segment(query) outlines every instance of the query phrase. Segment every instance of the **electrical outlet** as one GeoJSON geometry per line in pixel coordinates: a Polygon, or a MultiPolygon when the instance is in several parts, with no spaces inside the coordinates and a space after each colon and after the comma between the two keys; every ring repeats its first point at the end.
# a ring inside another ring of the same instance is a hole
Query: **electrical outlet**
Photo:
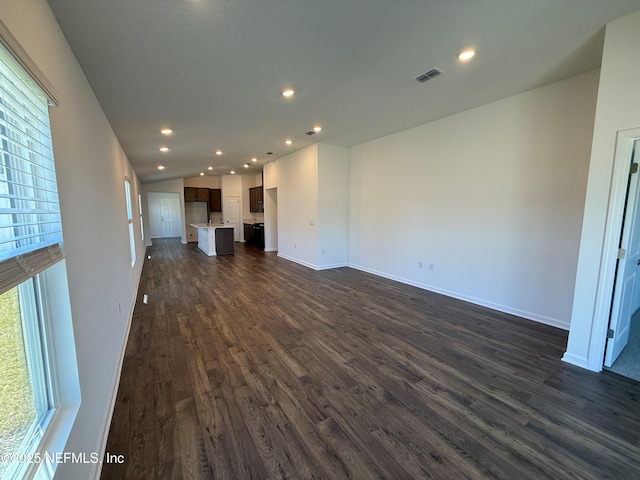
{"type": "Polygon", "coordinates": [[[429,265],[429,270],[433,271],[435,268],[435,264],[431,263],[429,265]]]}

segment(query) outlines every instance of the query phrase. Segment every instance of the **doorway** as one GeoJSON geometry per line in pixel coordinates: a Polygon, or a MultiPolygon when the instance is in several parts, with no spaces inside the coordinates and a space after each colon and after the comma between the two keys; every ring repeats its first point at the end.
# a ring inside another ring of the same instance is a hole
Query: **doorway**
{"type": "Polygon", "coordinates": [[[158,192],[149,192],[147,195],[149,215],[150,238],[162,238],[181,237],[182,233],[182,222],[180,208],[180,197],[179,193],[158,192]]]}
{"type": "Polygon", "coordinates": [[[604,361],[604,367],[626,376],[640,371],[640,337],[638,330],[640,319],[638,312],[640,305],[640,174],[638,167],[640,140],[635,140],[631,150],[624,213],[621,230],[617,262],[604,361]]]}

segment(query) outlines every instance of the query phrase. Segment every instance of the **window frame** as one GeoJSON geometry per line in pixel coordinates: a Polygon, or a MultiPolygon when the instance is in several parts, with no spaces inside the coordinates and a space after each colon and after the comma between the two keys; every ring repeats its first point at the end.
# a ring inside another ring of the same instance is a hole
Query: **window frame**
{"type": "MultiPolygon", "coordinates": [[[[30,315],[37,315],[30,321],[37,321],[41,330],[42,343],[39,349],[42,355],[42,364],[46,372],[46,394],[51,407],[32,424],[30,431],[31,435],[21,445],[25,450],[18,452],[30,455],[31,462],[13,462],[5,473],[11,479],[35,479],[53,480],[57,465],[48,459],[58,452],[63,452],[81,403],[81,397],[67,280],[66,260],[62,259],[18,286],[19,290],[27,291],[33,302],[28,309],[30,315]]],[[[21,309],[26,298],[21,297],[21,309]]]]}

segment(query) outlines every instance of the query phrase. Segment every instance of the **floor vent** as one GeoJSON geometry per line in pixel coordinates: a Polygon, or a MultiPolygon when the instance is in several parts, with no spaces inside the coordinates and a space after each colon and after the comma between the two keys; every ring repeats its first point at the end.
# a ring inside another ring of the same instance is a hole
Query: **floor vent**
{"type": "Polygon", "coordinates": [[[437,68],[434,68],[417,77],[416,76],[416,80],[421,83],[424,83],[444,73],[443,71],[437,68]]]}

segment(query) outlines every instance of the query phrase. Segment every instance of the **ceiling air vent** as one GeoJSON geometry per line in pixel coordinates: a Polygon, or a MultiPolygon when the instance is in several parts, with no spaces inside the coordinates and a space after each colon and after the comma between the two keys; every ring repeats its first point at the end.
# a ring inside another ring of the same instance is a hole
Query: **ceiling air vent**
{"type": "Polygon", "coordinates": [[[310,136],[315,134],[316,132],[312,130],[311,130],[307,132],[306,131],[306,135],[309,135],[310,136]]]}
{"type": "Polygon", "coordinates": [[[416,80],[421,83],[425,83],[425,82],[434,78],[444,73],[443,71],[437,68],[434,68],[417,77],[416,76],[416,80]]]}

